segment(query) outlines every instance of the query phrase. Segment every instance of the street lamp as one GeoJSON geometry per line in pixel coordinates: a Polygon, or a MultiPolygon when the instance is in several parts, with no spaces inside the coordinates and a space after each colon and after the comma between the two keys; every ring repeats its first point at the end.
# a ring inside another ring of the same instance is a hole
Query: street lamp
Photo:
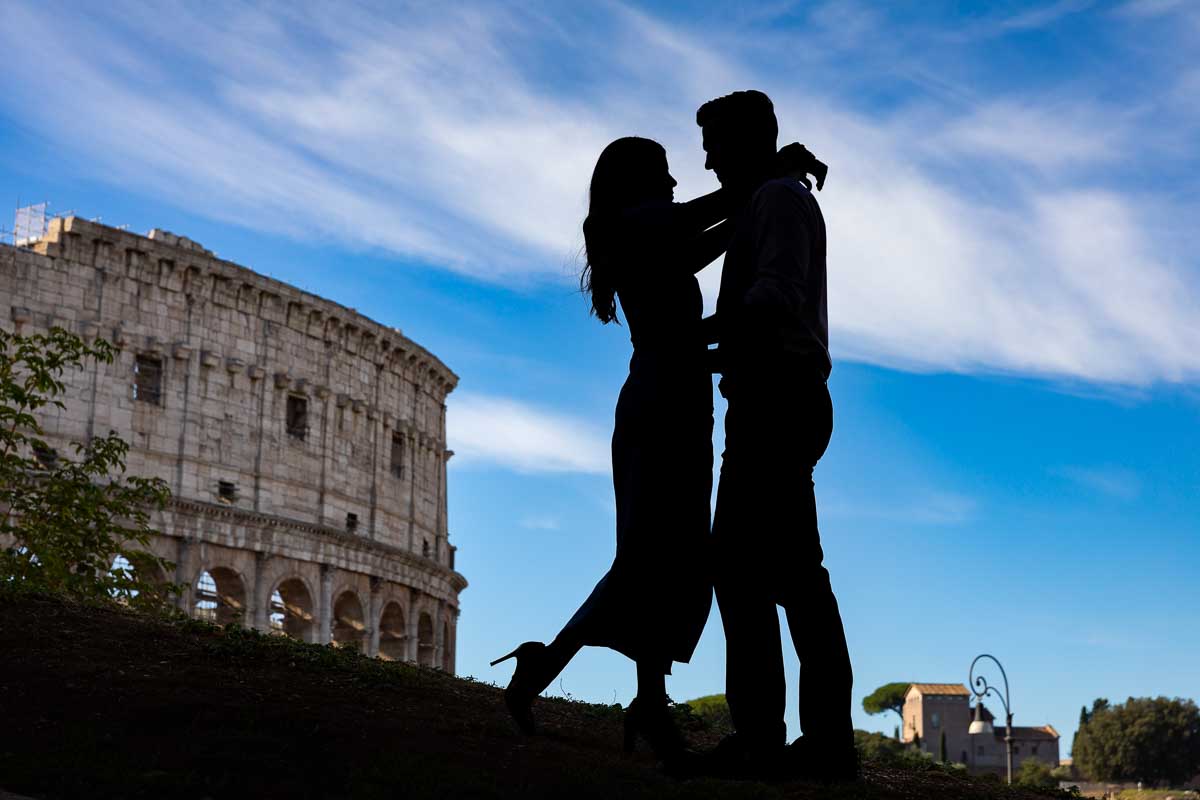
{"type": "Polygon", "coordinates": [[[984,719],[982,715],[982,703],[977,703],[974,710],[974,720],[969,724],[968,734],[980,734],[991,735],[994,731],[993,726],[990,721],[984,719]]]}
{"type": "Polygon", "coordinates": [[[1006,733],[1005,738],[1007,757],[1007,782],[1012,785],[1013,775],[1013,754],[1012,715],[1009,702],[1009,687],[1006,674],[1000,662],[993,655],[983,654],[976,657],[972,662],[969,673],[971,690],[977,699],[974,719],[968,729],[969,734],[991,734],[993,731],[992,724],[983,719],[980,704],[985,696],[990,693],[995,695],[1003,704],[1006,714],[1006,733]],[[1004,692],[1003,697],[997,689],[989,685],[983,676],[975,677],[974,672],[977,663],[984,658],[993,661],[1000,670],[1004,683],[1004,692]]]}

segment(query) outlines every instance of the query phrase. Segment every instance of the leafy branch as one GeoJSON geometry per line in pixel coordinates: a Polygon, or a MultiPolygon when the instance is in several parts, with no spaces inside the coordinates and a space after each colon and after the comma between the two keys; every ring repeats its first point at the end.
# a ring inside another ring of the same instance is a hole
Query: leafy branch
{"type": "Polygon", "coordinates": [[[67,373],[80,370],[90,361],[111,365],[118,350],[102,338],[91,343],[57,326],[45,334],[21,335],[0,330],[0,582],[80,598],[111,598],[142,607],[161,607],[176,587],[153,579],[174,565],[149,552],[152,512],[164,508],[171,494],[162,479],[124,475],[129,445],[113,431],[84,443],[70,442],[71,455],[59,453],[47,441],[39,417],[48,407],[66,411],[67,373]]]}

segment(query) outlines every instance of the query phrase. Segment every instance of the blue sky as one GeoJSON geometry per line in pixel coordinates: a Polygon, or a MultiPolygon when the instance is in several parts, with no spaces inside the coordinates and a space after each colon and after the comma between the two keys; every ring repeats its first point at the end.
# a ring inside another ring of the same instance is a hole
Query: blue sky
{"type": "MultiPolygon", "coordinates": [[[[995,652],[1009,669],[1017,724],[1055,724],[1068,748],[1080,707],[1096,698],[1200,693],[1200,457],[1200,263],[1197,259],[1200,9],[1190,1],[899,4],[766,2],[730,9],[727,3],[378,4],[50,4],[8,0],[0,33],[8,80],[0,99],[0,198],[40,202],[141,231],[160,226],[192,237],[225,257],[350,305],[424,343],[462,376],[450,405],[452,538],[471,586],[462,596],[459,671],[504,684],[509,671],[485,663],[525,638],[549,639],[608,566],[614,544],[607,439],[629,352],[626,328],[598,326],[575,289],[588,177],[596,155],[611,138],[636,133],[665,143],[682,198],[713,189],[692,119],[700,102],[739,88],[760,87],[776,100],[783,140],[801,140],[832,166],[821,200],[828,221],[835,439],[816,473],[824,543],[850,640],[859,697],[888,680],[961,681],[977,652],[995,652]]],[[[554,689],[591,701],[628,701],[633,668],[611,652],[585,651],[554,689]]],[[[692,664],[678,668],[668,690],[680,699],[723,690],[723,642],[715,612],[692,664]]],[[[856,725],[890,732],[896,721],[855,710],[856,725]]],[[[700,276],[711,308],[720,274],[716,265],[700,276]]]]}

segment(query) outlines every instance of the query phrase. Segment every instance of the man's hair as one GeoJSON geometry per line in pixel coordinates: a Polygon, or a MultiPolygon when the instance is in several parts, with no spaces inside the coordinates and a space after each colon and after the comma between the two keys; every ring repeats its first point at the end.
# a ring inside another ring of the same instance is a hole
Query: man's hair
{"type": "Polygon", "coordinates": [[[714,129],[743,141],[770,143],[774,149],[778,136],[778,124],[772,102],[766,94],[756,90],[738,91],[706,102],[697,111],[696,120],[699,127],[714,129]]]}

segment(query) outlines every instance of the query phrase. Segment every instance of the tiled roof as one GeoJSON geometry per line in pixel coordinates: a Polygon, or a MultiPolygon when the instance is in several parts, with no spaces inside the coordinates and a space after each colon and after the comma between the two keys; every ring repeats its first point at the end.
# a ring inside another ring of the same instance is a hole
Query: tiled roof
{"type": "MultiPolygon", "coordinates": [[[[1027,741],[1030,740],[1056,740],[1060,738],[1058,733],[1050,724],[1045,726],[1029,727],[1014,726],[1012,730],[1012,735],[1014,739],[1027,741]]],[[[1003,739],[1005,735],[1005,730],[1003,726],[994,726],[994,733],[997,738],[1003,739]]]]}
{"type": "Polygon", "coordinates": [[[938,683],[913,683],[909,688],[918,690],[922,695],[955,696],[970,696],[969,690],[962,684],[938,683]]]}

